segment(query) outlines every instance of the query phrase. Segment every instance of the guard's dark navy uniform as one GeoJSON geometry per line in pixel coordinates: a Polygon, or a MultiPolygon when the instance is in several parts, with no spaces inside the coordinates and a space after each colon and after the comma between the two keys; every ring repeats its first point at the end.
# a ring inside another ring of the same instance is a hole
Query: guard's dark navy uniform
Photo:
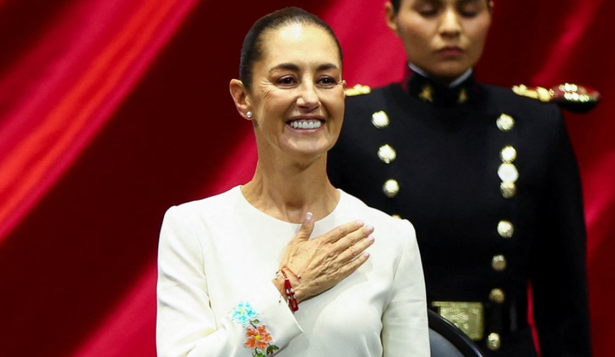
{"type": "Polygon", "coordinates": [[[368,205],[410,220],[416,228],[425,274],[429,306],[462,327],[489,356],[537,357],[527,320],[528,298],[528,281],[532,284],[534,317],[544,356],[590,356],[590,338],[585,259],[586,238],[579,173],[560,110],[557,106],[521,96],[508,89],[477,83],[472,77],[453,89],[410,72],[407,80],[347,98],[345,121],[340,139],[329,155],[329,174],[334,185],[364,200],[368,205]]]}

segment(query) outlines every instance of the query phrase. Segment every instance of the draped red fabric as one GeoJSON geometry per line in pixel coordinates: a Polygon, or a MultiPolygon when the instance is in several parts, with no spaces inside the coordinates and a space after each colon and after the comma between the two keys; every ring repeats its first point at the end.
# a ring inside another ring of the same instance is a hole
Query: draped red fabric
{"type": "MultiPolygon", "coordinates": [[[[336,31],[344,48],[346,81],[377,86],[400,78],[405,58],[400,43],[384,24],[383,0],[288,1],[276,0],[236,3],[207,0],[0,0],[0,271],[0,354],[8,356],[154,356],[156,256],[158,233],[164,211],[172,205],[218,193],[250,179],[257,158],[249,123],[237,116],[228,92],[228,81],[237,75],[239,49],[245,33],[256,18],[282,6],[299,5],[323,17],[336,31]]],[[[588,230],[588,265],[594,356],[609,356],[615,329],[613,274],[615,270],[615,198],[615,107],[613,103],[615,74],[609,61],[615,54],[609,35],[615,35],[609,21],[615,17],[615,4],[606,0],[543,0],[496,0],[493,24],[484,56],[477,67],[477,77],[487,82],[507,86],[518,84],[550,86],[565,82],[585,83],[599,90],[604,100],[590,114],[565,116],[581,169],[588,230]]]]}

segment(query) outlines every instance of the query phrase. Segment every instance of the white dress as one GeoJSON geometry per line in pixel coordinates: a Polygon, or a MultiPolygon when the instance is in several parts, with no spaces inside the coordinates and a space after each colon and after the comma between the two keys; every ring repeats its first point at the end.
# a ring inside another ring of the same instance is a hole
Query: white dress
{"type": "Polygon", "coordinates": [[[217,196],[172,207],[166,213],[161,230],[158,261],[157,312],[156,340],[158,356],[264,356],[271,354],[282,357],[373,356],[430,356],[424,278],[414,230],[408,221],[395,219],[366,205],[354,197],[340,191],[340,200],[335,210],[328,216],[316,222],[312,237],[317,237],[342,224],[355,220],[361,220],[374,227],[375,242],[368,250],[371,256],[359,269],[328,291],[302,302],[294,315],[272,282],[288,242],[294,238],[300,226],[273,218],[253,207],[245,198],[238,186],[217,196]]]}

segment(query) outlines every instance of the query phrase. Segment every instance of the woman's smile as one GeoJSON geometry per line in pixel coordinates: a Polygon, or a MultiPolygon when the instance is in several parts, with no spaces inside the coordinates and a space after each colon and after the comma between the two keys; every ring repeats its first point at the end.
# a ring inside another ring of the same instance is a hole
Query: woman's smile
{"type": "Polygon", "coordinates": [[[314,131],[315,129],[319,129],[323,126],[325,122],[323,119],[315,118],[297,118],[291,120],[287,123],[292,129],[302,131],[314,131]]]}

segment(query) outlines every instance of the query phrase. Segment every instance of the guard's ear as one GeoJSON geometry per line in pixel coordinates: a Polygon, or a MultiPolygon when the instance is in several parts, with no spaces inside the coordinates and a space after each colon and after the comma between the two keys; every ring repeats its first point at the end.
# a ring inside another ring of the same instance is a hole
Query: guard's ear
{"type": "Polygon", "coordinates": [[[397,16],[396,12],[394,10],[392,3],[388,0],[385,4],[385,20],[387,25],[395,34],[399,36],[397,22],[396,23],[397,16]]]}
{"type": "Polygon", "coordinates": [[[229,84],[229,90],[235,104],[237,110],[239,114],[243,117],[248,120],[252,120],[252,116],[251,111],[252,107],[250,102],[249,93],[247,89],[244,84],[240,80],[236,79],[232,79],[229,84]]]}

